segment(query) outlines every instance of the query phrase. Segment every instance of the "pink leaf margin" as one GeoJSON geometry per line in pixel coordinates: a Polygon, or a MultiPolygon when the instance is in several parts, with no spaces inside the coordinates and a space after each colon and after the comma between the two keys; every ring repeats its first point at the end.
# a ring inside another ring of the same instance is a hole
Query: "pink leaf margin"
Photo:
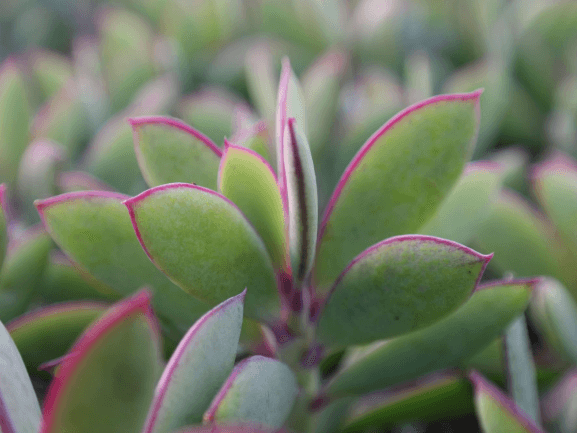
{"type": "Polygon", "coordinates": [[[513,401],[494,385],[487,380],[477,371],[474,370],[469,373],[469,379],[473,385],[476,396],[480,393],[486,393],[508,412],[515,417],[526,430],[531,433],[546,433],[545,431],[537,426],[534,421],[527,416],[513,401]]]}
{"type": "Polygon", "coordinates": [[[247,291],[246,287],[239,295],[230,298],[217,306],[202,316],[189,330],[182,339],[175,350],[163,372],[156,389],[155,394],[149,415],[142,433],[153,433],[159,412],[162,407],[166,393],[171,384],[175,372],[180,365],[181,360],[188,348],[190,344],[208,320],[239,303],[243,303],[247,291]]]}
{"type": "Polygon", "coordinates": [[[142,289],[134,295],[113,305],[105,315],[100,318],[81,335],[67,356],[62,360],[57,374],[54,378],[47,392],[43,409],[43,420],[39,433],[48,433],[52,431],[58,405],[64,397],[62,393],[67,386],[69,379],[74,373],[84,358],[97,344],[104,335],[113,330],[115,326],[121,324],[130,316],[142,314],[148,322],[157,345],[160,359],[160,332],[159,325],[152,310],[151,303],[152,293],[147,289],[142,289]]]}
{"type": "Polygon", "coordinates": [[[479,101],[484,89],[480,89],[470,93],[448,94],[436,96],[417,103],[406,108],[395,115],[373,134],[361,148],[346,168],[335,189],[327,205],[321,224],[318,237],[317,248],[320,246],[320,241],[323,237],[326,226],[333,210],[343,190],[352,174],[366,155],[367,155],[374,146],[377,141],[403,119],[418,110],[441,102],[454,101],[474,101],[477,119],[480,119],[480,106],[479,101]]]}

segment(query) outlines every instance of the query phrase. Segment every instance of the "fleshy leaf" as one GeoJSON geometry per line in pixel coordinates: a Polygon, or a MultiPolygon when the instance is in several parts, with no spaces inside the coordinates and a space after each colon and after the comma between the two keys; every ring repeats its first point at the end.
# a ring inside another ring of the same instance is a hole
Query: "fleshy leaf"
{"type": "Polygon", "coordinates": [[[303,131],[296,123],[294,118],[290,118],[285,129],[283,149],[284,153],[283,157],[286,193],[288,206],[288,227],[291,265],[296,286],[298,287],[307,276],[313,263],[317,237],[318,215],[318,203],[316,177],[310,148],[303,131]]]}
{"type": "Polygon", "coordinates": [[[8,243],[8,235],[7,228],[8,224],[7,217],[6,190],[6,184],[0,184],[0,269],[2,268],[6,254],[8,243]]]}
{"type": "Polygon", "coordinates": [[[504,190],[494,205],[492,211],[479,228],[475,241],[479,248],[495,252],[495,260],[491,263],[491,267],[495,267],[500,272],[513,272],[515,276],[526,277],[546,275],[561,279],[560,258],[562,247],[554,237],[554,233],[548,221],[534,210],[524,198],[510,190],[504,190]]]}
{"type": "Polygon", "coordinates": [[[565,287],[557,281],[548,277],[542,281],[537,287],[535,299],[531,306],[531,311],[538,327],[544,334],[549,344],[559,351],[573,363],[577,363],[577,304],[565,287]]]}
{"type": "Polygon", "coordinates": [[[153,298],[154,305],[164,322],[168,321],[179,329],[178,338],[203,314],[208,310],[208,306],[189,295],[173,284],[159,271],[150,262],[143,250],[134,232],[130,218],[121,202],[128,197],[121,194],[102,191],[90,191],[65,194],[36,202],[37,207],[46,228],[50,234],[70,258],[112,289],[117,295],[124,296],[130,294],[143,285],[150,285],[157,295],[153,298]]]}
{"type": "Polygon", "coordinates": [[[474,371],[469,375],[475,389],[475,402],[476,410],[483,432],[488,433],[546,433],[540,428],[524,413],[516,406],[514,402],[495,386],[489,382],[478,373],[474,371]]]}
{"type": "Polygon", "coordinates": [[[59,188],[60,192],[65,193],[79,191],[95,190],[104,191],[113,191],[113,189],[93,176],[86,172],[80,171],[68,171],[59,173],[56,180],[57,187],[59,188]]]}
{"type": "Polygon", "coordinates": [[[289,433],[284,430],[273,429],[271,428],[266,428],[262,426],[250,424],[235,424],[233,425],[222,425],[224,426],[215,425],[195,426],[186,428],[178,431],[177,433],[289,433]]]}
{"type": "Polygon", "coordinates": [[[48,235],[41,227],[35,226],[23,233],[19,239],[9,245],[8,253],[0,273],[0,320],[5,322],[23,313],[26,309],[41,284],[42,276],[48,260],[48,254],[53,245],[52,241],[48,235]]]}
{"type": "Polygon", "coordinates": [[[248,287],[244,311],[247,316],[269,322],[277,318],[280,305],[274,271],[264,244],[254,229],[235,205],[223,196],[205,188],[189,184],[175,183],[150,189],[124,202],[128,209],[138,238],[145,251],[158,268],[167,274],[169,278],[186,291],[211,304],[219,303],[238,292],[238,287],[248,287]]]}
{"type": "Polygon", "coordinates": [[[132,126],[135,146],[135,151],[141,171],[147,183],[151,187],[174,182],[194,183],[215,190],[219,163],[222,152],[209,138],[179,120],[168,117],[154,117],[142,117],[127,119],[132,126]]]}
{"type": "Polygon", "coordinates": [[[338,275],[353,258],[369,246],[383,239],[417,230],[432,216],[459,177],[466,161],[470,157],[475,141],[479,123],[479,101],[481,90],[471,93],[436,96],[409,107],[399,113],[386,123],[367,141],[348,166],[340,180],[330,200],[321,224],[316,262],[313,271],[313,284],[319,293],[326,293],[338,275]]]}
{"type": "Polygon", "coordinates": [[[290,413],[298,391],[298,386],[293,372],[284,364],[274,359],[261,356],[253,356],[242,361],[236,365],[231,374],[214,399],[204,416],[205,423],[225,424],[239,422],[249,422],[280,429],[290,413]]]}
{"type": "Polygon", "coordinates": [[[31,54],[29,65],[37,88],[43,101],[58,92],[73,75],[72,65],[69,59],[55,52],[42,50],[38,50],[31,54]]]}
{"type": "Polygon", "coordinates": [[[261,116],[269,121],[272,126],[275,114],[275,89],[277,84],[273,65],[272,52],[272,47],[268,44],[264,42],[258,42],[247,51],[245,59],[245,73],[250,97],[261,116]]]}
{"type": "Polygon", "coordinates": [[[536,423],[540,423],[539,402],[539,396],[537,386],[536,370],[527,329],[527,325],[524,315],[520,315],[506,330],[504,338],[506,353],[508,377],[509,381],[508,387],[515,403],[536,423]]]}
{"type": "Polygon", "coordinates": [[[469,298],[492,255],[484,256],[462,245],[439,238],[414,235],[407,235],[388,239],[373,246],[354,259],[337,280],[320,315],[317,332],[318,340],[330,346],[341,346],[365,344],[377,340],[393,337],[423,328],[439,320],[455,310],[469,298]]]}
{"type": "Polygon", "coordinates": [[[221,161],[218,175],[219,191],[238,206],[264,241],[274,266],[276,270],[286,269],[286,251],[285,226],[282,200],[278,186],[276,176],[270,166],[261,156],[250,150],[233,145],[225,140],[225,151],[221,161]]]}
{"type": "Polygon", "coordinates": [[[463,306],[442,320],[422,330],[384,342],[380,343],[346,367],[327,384],[325,392],[329,397],[350,394],[362,394],[407,381],[436,370],[458,366],[486,346],[500,334],[512,320],[525,310],[529,300],[531,289],[535,281],[515,281],[499,282],[489,286],[481,286],[463,306]]]}
{"type": "Polygon", "coordinates": [[[392,428],[397,424],[417,418],[422,421],[429,422],[449,417],[454,418],[472,413],[474,409],[472,388],[469,381],[453,374],[441,373],[436,373],[400,389],[382,391],[362,397],[350,407],[350,412],[341,431],[348,433],[363,431],[369,428],[383,430],[392,428]]]}
{"type": "Polygon", "coordinates": [[[150,305],[150,293],[144,290],[131,297],[116,304],[82,334],[68,354],[62,361],[46,394],[43,410],[43,421],[40,433],[72,431],[79,433],[100,432],[124,432],[141,430],[162,366],[160,347],[160,333],[150,305]]]}
{"type": "Polygon", "coordinates": [[[28,370],[33,375],[41,364],[63,356],[69,349],[86,327],[105,311],[107,304],[83,301],[85,302],[68,302],[42,308],[25,314],[8,323],[5,327],[10,333],[21,355],[28,370]]]}
{"type": "Polygon", "coordinates": [[[15,180],[20,159],[30,141],[29,126],[29,108],[27,102],[27,96],[24,81],[14,59],[9,58],[5,60],[0,68],[0,156],[0,181],[10,183],[15,180]]]}
{"type": "Polygon", "coordinates": [[[476,234],[479,226],[490,213],[492,204],[496,199],[503,180],[502,170],[498,164],[487,161],[470,163],[466,168],[461,178],[439,208],[433,218],[428,221],[418,232],[425,234],[452,240],[466,245],[476,234]]]}
{"type": "Polygon", "coordinates": [[[29,376],[21,356],[9,333],[0,321],[0,357],[1,361],[0,376],[0,428],[2,432],[13,433],[37,433],[41,420],[41,410],[29,376]]]}
{"type": "Polygon", "coordinates": [[[532,174],[534,189],[539,202],[572,250],[577,254],[577,163],[562,153],[558,153],[535,167],[532,174]]]}
{"type": "Polygon", "coordinates": [[[142,433],[167,432],[186,425],[200,423],[205,412],[214,396],[233,368],[242,322],[245,291],[240,294],[222,303],[207,313],[195,323],[183,338],[169,361],[157,386],[155,395],[142,433]]]}
{"type": "Polygon", "coordinates": [[[236,131],[235,134],[230,141],[238,145],[254,151],[261,156],[267,161],[272,161],[271,148],[269,133],[267,125],[265,121],[260,121],[248,127],[244,127],[236,131]]]}
{"type": "Polygon", "coordinates": [[[289,207],[286,201],[286,183],[284,171],[284,148],[285,130],[288,119],[294,117],[299,125],[306,131],[304,97],[298,81],[291,67],[289,59],[286,56],[282,61],[282,67],[277,97],[277,105],[275,119],[275,140],[277,167],[277,173],[285,207],[289,207]]]}

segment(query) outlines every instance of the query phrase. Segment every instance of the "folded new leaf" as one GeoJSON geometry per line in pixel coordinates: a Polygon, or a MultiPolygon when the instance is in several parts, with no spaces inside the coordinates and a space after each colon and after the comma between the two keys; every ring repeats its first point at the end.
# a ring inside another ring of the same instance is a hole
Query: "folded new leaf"
{"type": "Polygon", "coordinates": [[[513,401],[495,386],[489,382],[477,372],[473,371],[469,377],[474,386],[475,398],[475,404],[477,415],[484,433],[545,433],[545,431],[539,427],[523,412],[518,407],[513,401]]]}
{"type": "Polygon", "coordinates": [[[209,408],[204,415],[205,423],[227,424],[242,422],[248,422],[274,428],[281,428],[290,413],[298,391],[298,386],[293,372],[284,364],[274,359],[256,355],[246,359],[237,364],[229,377],[213,400],[209,408]]]}
{"type": "Polygon", "coordinates": [[[496,282],[491,285],[479,287],[466,303],[444,319],[422,330],[384,342],[340,371],[326,386],[324,391],[327,397],[351,394],[362,394],[407,381],[439,369],[456,367],[486,346],[500,334],[512,320],[524,311],[529,301],[532,287],[536,284],[536,280],[496,282]]]}
{"type": "Polygon", "coordinates": [[[236,204],[252,224],[265,243],[273,264],[276,270],[287,270],[286,255],[287,246],[286,241],[282,200],[275,173],[270,166],[260,155],[248,149],[234,145],[225,140],[225,149],[218,172],[219,191],[226,197],[236,204]]]}
{"type": "Polygon", "coordinates": [[[186,425],[200,423],[205,412],[214,396],[233,368],[242,322],[245,291],[240,294],[218,305],[198,320],[182,339],[168,363],[157,386],[143,433],[169,433],[178,428],[186,425]]]}
{"type": "Polygon", "coordinates": [[[2,362],[2,368],[0,368],[0,431],[8,433],[37,433],[41,420],[40,407],[23,361],[14,342],[4,326],[0,321],[0,358],[2,362]]]}
{"type": "Polygon", "coordinates": [[[434,237],[414,235],[407,235],[387,239],[366,250],[353,260],[337,280],[320,315],[317,335],[320,341],[330,346],[358,345],[396,336],[428,326],[452,312],[470,297],[492,255],[482,255],[460,244],[434,237]]]}
{"type": "Polygon", "coordinates": [[[145,420],[146,413],[154,392],[154,388],[161,371],[160,334],[150,304],[150,292],[140,291],[135,295],[114,305],[96,322],[86,330],[60,364],[55,376],[47,392],[43,409],[43,419],[40,433],[72,431],[79,433],[104,432],[117,433],[140,430],[145,420]]]}
{"type": "Polygon", "coordinates": [[[479,123],[479,101],[481,90],[472,93],[436,96],[407,108],[399,113],[386,123],[368,140],[348,166],[340,180],[328,204],[320,228],[317,256],[313,271],[313,283],[320,294],[326,294],[334,281],[350,261],[370,245],[392,236],[415,232],[430,218],[458,179],[474,145],[479,123]]]}
{"type": "Polygon", "coordinates": [[[222,151],[208,137],[182,122],[174,118],[157,116],[155,117],[142,117],[127,119],[132,126],[136,156],[143,176],[147,183],[151,187],[174,182],[180,182],[193,183],[215,190],[218,168],[222,151]]]}
{"type": "Polygon", "coordinates": [[[185,291],[211,304],[216,304],[236,294],[239,286],[249,288],[245,303],[245,315],[270,323],[278,318],[280,306],[274,270],[264,243],[246,218],[234,204],[218,193],[192,184],[175,183],[152,188],[124,202],[128,209],[138,238],[142,246],[155,265],[164,272],[185,291]]]}
{"type": "Polygon", "coordinates": [[[85,191],[65,194],[36,202],[37,209],[47,230],[56,242],[69,257],[101,281],[107,284],[117,294],[123,296],[130,294],[143,285],[149,285],[158,295],[152,300],[162,319],[167,319],[181,331],[180,336],[203,314],[208,310],[208,305],[183,292],[180,288],[169,281],[150,261],[144,252],[134,232],[130,218],[122,201],[129,197],[120,194],[102,191],[85,191]]]}

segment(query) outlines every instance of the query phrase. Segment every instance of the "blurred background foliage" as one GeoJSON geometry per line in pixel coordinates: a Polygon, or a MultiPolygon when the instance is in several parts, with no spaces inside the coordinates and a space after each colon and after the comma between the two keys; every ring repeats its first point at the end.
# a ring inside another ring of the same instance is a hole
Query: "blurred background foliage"
{"type": "MultiPolygon", "coordinates": [[[[224,137],[253,149],[272,161],[276,96],[282,57],[287,56],[302,84],[307,115],[307,131],[319,182],[319,205],[322,209],[346,165],[371,134],[395,113],[413,103],[436,94],[485,89],[481,102],[481,127],[473,160],[496,160],[502,168],[502,183],[509,189],[500,193],[501,179],[492,190],[491,210],[475,233],[468,233],[458,241],[496,255],[485,276],[499,278],[509,270],[516,276],[549,275],[561,280],[573,298],[577,298],[576,242],[534,212],[538,202],[528,174],[532,164],[547,160],[558,151],[577,159],[577,1],[528,0],[138,0],[94,1],[80,0],[2,0],[0,8],[0,181],[8,184],[12,238],[39,220],[31,201],[65,192],[86,189],[110,189],[133,195],[146,189],[134,152],[132,131],[125,118],[138,115],[167,114],[184,120],[222,146],[224,137]]],[[[87,282],[59,255],[41,238],[44,268],[35,273],[15,271],[14,280],[25,279],[27,287],[11,305],[0,309],[0,319],[7,321],[33,307],[57,300],[96,299],[107,289],[96,281],[87,282]]],[[[557,353],[543,336],[551,329],[537,306],[534,320],[530,320],[538,363],[550,369],[537,371],[541,382],[551,384],[551,364],[557,374],[577,362],[557,353]]],[[[503,384],[501,344],[497,342],[471,364],[503,384]]],[[[431,414],[424,422],[404,424],[400,431],[443,431],[459,427],[431,414]]],[[[476,429],[470,405],[460,411],[470,416],[460,428],[476,429]]],[[[553,431],[577,431],[577,422],[569,416],[562,419],[568,426],[553,431]]],[[[563,400],[570,416],[577,393],[571,392],[563,400]]],[[[570,374],[559,386],[574,382],[575,373],[570,374]]],[[[4,287],[0,302],[12,293],[4,287]]]]}

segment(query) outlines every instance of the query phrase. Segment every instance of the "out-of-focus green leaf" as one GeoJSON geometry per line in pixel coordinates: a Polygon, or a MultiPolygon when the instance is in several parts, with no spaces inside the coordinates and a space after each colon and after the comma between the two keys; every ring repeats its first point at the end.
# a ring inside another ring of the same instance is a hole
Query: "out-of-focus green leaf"
{"type": "Polygon", "coordinates": [[[29,141],[29,110],[25,85],[24,81],[14,59],[6,59],[0,68],[0,181],[9,183],[13,183],[16,177],[20,159],[29,141]]]}
{"type": "Polygon", "coordinates": [[[474,409],[472,388],[468,380],[449,374],[434,374],[420,380],[415,384],[396,391],[384,391],[363,397],[352,405],[346,418],[342,431],[347,433],[362,432],[369,428],[378,429],[388,429],[401,422],[416,419],[429,422],[449,417],[454,418],[472,413],[474,409]]]}
{"type": "Polygon", "coordinates": [[[143,177],[151,187],[169,183],[178,182],[194,183],[214,190],[217,185],[217,174],[222,152],[210,139],[187,125],[173,118],[156,116],[154,117],[141,117],[128,119],[133,129],[135,151],[143,177]]]}
{"type": "Polygon", "coordinates": [[[246,422],[261,424],[266,427],[280,428],[284,423],[291,410],[298,392],[298,387],[296,379],[292,371],[284,364],[274,359],[256,355],[246,359],[237,364],[206,412],[204,418],[205,423],[225,423],[246,422]]]}
{"type": "Polygon", "coordinates": [[[437,211],[434,217],[427,222],[419,231],[424,234],[452,240],[466,245],[476,234],[479,226],[490,213],[492,203],[496,200],[503,178],[502,169],[498,164],[486,161],[469,164],[458,182],[437,211]]]}
{"type": "Polygon", "coordinates": [[[70,61],[65,57],[55,52],[41,50],[33,52],[29,62],[32,74],[38,88],[42,102],[54,95],[72,78],[72,66],[70,61]]]}
{"type": "Polygon", "coordinates": [[[243,304],[246,291],[222,303],[201,317],[183,338],[168,363],[158,384],[143,432],[143,433],[168,432],[186,425],[200,423],[212,399],[233,368],[243,317],[243,304]]]}
{"type": "Polygon", "coordinates": [[[245,61],[245,73],[249,92],[253,103],[261,116],[269,121],[269,125],[273,126],[276,106],[276,95],[275,91],[277,88],[276,71],[273,64],[273,57],[271,44],[264,41],[259,41],[249,48],[246,54],[245,61]]]}
{"type": "Polygon", "coordinates": [[[136,432],[142,428],[162,367],[159,330],[150,305],[150,293],[143,291],[114,305],[96,322],[85,331],[59,365],[44,402],[41,433],[73,431],[79,433],[102,432],[136,432]]]}
{"type": "Polygon", "coordinates": [[[27,230],[14,244],[11,243],[0,273],[0,320],[5,322],[23,313],[31,300],[38,290],[41,283],[42,275],[48,260],[48,254],[53,245],[51,239],[45,231],[36,226],[27,230]]]}
{"type": "Polygon", "coordinates": [[[563,247],[555,238],[554,232],[548,221],[534,210],[530,206],[522,197],[509,190],[504,190],[494,205],[491,213],[480,226],[475,241],[481,250],[494,251],[495,257],[490,266],[498,269],[501,273],[511,271],[515,276],[524,277],[547,275],[562,279],[561,260],[563,251],[563,247]]]}
{"type": "Polygon", "coordinates": [[[537,387],[536,371],[530,344],[525,318],[523,314],[510,324],[505,333],[504,341],[505,343],[508,375],[510,392],[516,405],[522,410],[536,423],[540,423],[539,402],[539,397],[537,387]]]}
{"type": "Polygon", "coordinates": [[[432,98],[410,107],[396,115],[371,137],[351,162],[339,182],[330,200],[320,227],[318,251],[313,273],[313,283],[317,291],[324,294],[349,262],[367,247],[385,238],[417,230],[432,216],[459,177],[466,161],[472,152],[479,123],[479,99],[481,91],[466,94],[444,95],[432,98]]]}
{"type": "Polygon", "coordinates": [[[447,317],[431,326],[416,332],[371,346],[354,361],[344,368],[326,385],[324,393],[330,397],[351,394],[362,394],[407,381],[439,369],[456,367],[487,345],[501,333],[512,320],[526,309],[534,281],[510,281],[479,288],[464,305],[447,317]]]}
{"type": "Polygon", "coordinates": [[[142,249],[132,227],[130,216],[121,202],[128,197],[120,194],[100,191],[70,193],[35,202],[47,230],[67,255],[96,278],[109,286],[117,296],[127,296],[143,285],[150,285],[152,290],[158,295],[153,298],[154,306],[162,320],[176,326],[181,335],[203,314],[207,311],[208,306],[192,297],[170,282],[150,261],[142,249]]]}
{"type": "Polygon", "coordinates": [[[274,172],[268,163],[253,151],[231,144],[226,141],[224,154],[220,165],[218,177],[219,189],[223,195],[237,205],[254,227],[265,243],[273,264],[276,270],[287,270],[287,248],[285,230],[284,212],[280,192],[274,172]]]}
{"type": "Polygon", "coordinates": [[[455,310],[468,299],[475,288],[491,256],[485,256],[454,242],[428,236],[408,235],[388,239],[366,250],[351,263],[337,281],[320,313],[317,334],[320,341],[330,346],[358,345],[393,337],[423,328],[436,322],[455,310]]]}
{"type": "Polygon", "coordinates": [[[2,268],[6,254],[8,245],[8,229],[7,213],[6,192],[6,184],[0,184],[0,269],[2,268]]]}
{"type": "Polygon", "coordinates": [[[2,367],[0,371],[0,418],[2,422],[2,428],[17,433],[34,433],[38,431],[41,421],[41,413],[39,404],[23,361],[13,340],[4,326],[0,321],[0,356],[2,360],[2,367]]]}
{"type": "Polygon", "coordinates": [[[316,177],[311,152],[307,139],[300,125],[296,124],[295,118],[289,118],[285,127],[283,150],[283,160],[284,166],[282,171],[285,177],[285,191],[287,202],[288,229],[290,257],[294,281],[298,288],[306,278],[314,261],[314,256],[316,248],[318,221],[318,202],[316,177]]]}
{"type": "Polygon", "coordinates": [[[248,288],[244,311],[247,316],[268,322],[278,318],[280,303],[272,264],[263,242],[249,222],[236,206],[223,196],[205,188],[182,183],[152,188],[124,202],[128,209],[138,238],[142,246],[155,265],[164,272],[185,291],[211,304],[219,303],[238,292],[239,286],[248,288]]]}
{"type": "Polygon", "coordinates": [[[83,301],[85,302],[67,302],[42,308],[25,314],[8,323],[5,327],[10,333],[19,351],[30,374],[38,374],[37,369],[41,364],[63,356],[70,348],[85,328],[105,311],[107,304],[83,301]]]}
{"type": "Polygon", "coordinates": [[[540,428],[524,413],[518,407],[514,402],[495,386],[489,382],[478,373],[474,371],[470,374],[470,378],[474,386],[475,400],[475,407],[483,432],[488,433],[546,433],[540,428]]]}
{"type": "Polygon", "coordinates": [[[254,151],[264,158],[264,159],[272,164],[276,160],[271,151],[271,145],[269,141],[270,137],[268,129],[265,121],[260,121],[255,124],[245,128],[236,131],[231,140],[234,143],[238,145],[254,151]]]}

